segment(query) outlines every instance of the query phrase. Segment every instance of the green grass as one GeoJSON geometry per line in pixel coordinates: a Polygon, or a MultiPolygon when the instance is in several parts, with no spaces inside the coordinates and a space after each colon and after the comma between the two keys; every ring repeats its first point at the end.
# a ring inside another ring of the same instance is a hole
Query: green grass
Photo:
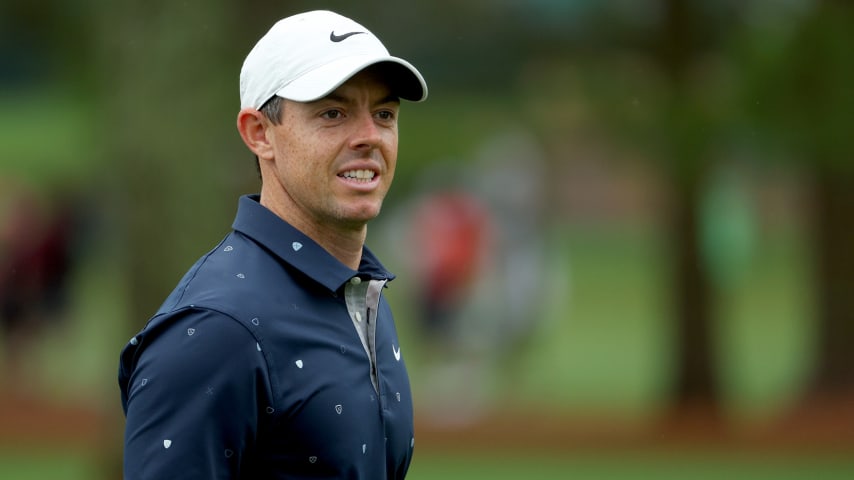
{"type": "Polygon", "coordinates": [[[12,480],[92,480],[100,478],[96,473],[94,462],[79,452],[12,451],[0,450],[0,478],[12,480]]]}
{"type": "Polygon", "coordinates": [[[648,408],[659,400],[666,386],[666,366],[670,349],[666,333],[667,317],[664,311],[663,271],[658,251],[658,239],[641,233],[601,232],[597,234],[569,232],[560,232],[563,264],[552,266],[565,269],[569,278],[569,292],[555,292],[549,311],[549,317],[530,348],[524,355],[516,378],[527,401],[549,399],[550,406],[612,408],[622,410],[636,410],[648,408]]]}
{"type": "Polygon", "coordinates": [[[561,479],[584,480],[761,480],[838,480],[854,478],[854,458],[828,455],[786,457],[782,456],[751,456],[743,454],[704,452],[685,454],[596,453],[591,455],[571,454],[562,457],[530,455],[439,453],[421,453],[417,452],[407,480],[474,480],[478,479],[501,480],[541,480],[561,479]]]}
{"type": "MultiPolygon", "coordinates": [[[[675,350],[674,322],[669,313],[669,256],[662,238],[654,232],[628,229],[578,229],[553,232],[552,244],[557,253],[551,256],[550,268],[563,271],[568,279],[568,288],[548,294],[546,313],[527,349],[517,353],[512,362],[503,364],[491,390],[497,397],[545,407],[610,410],[633,414],[657,409],[666,400],[670,386],[675,350]]],[[[746,263],[743,276],[718,293],[719,308],[711,340],[721,374],[723,400],[734,415],[771,415],[797,395],[808,376],[812,354],[811,298],[805,241],[791,232],[768,234],[746,263]]],[[[405,271],[388,294],[397,315],[403,343],[409,347],[409,362],[416,389],[418,380],[426,375],[419,349],[423,344],[412,322],[405,271]]]]}

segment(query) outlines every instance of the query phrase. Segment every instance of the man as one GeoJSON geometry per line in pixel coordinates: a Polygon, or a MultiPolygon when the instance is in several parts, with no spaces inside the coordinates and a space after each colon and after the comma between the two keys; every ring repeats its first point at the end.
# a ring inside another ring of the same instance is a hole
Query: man
{"type": "Polygon", "coordinates": [[[239,134],[257,159],[262,181],[260,196],[242,196],[231,234],[192,267],[145,328],[122,351],[119,378],[126,419],[124,473],[126,479],[225,479],[322,478],[401,479],[408,471],[414,443],[410,387],[392,315],[381,291],[393,277],[364,245],[367,222],[378,214],[393,177],[397,157],[399,98],[421,102],[428,91],[421,74],[410,63],[392,56],[372,33],[352,20],[328,11],[313,11],[280,20],[247,55],[240,76],[241,109],[236,120],[239,134]]]}

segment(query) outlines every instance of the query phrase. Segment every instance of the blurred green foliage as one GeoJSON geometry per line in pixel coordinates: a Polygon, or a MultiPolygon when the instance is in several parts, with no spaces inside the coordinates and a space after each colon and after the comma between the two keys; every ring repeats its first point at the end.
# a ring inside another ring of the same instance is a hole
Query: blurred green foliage
{"type": "MultiPolygon", "coordinates": [[[[849,132],[854,104],[854,62],[850,62],[851,9],[807,1],[688,1],[699,14],[684,46],[689,62],[677,81],[661,66],[675,48],[660,36],[664,2],[441,0],[391,8],[387,2],[157,1],[102,2],[97,0],[29,2],[13,0],[0,5],[0,182],[19,180],[41,190],[72,188],[88,198],[96,221],[84,267],[75,274],[74,327],[46,337],[34,360],[58,398],[74,398],[116,413],[119,399],[113,378],[119,348],[144,322],[189,265],[229,228],[238,195],[259,189],[252,160],[235,130],[238,72],[246,51],[275,19],[309,8],[329,7],[355,17],[382,37],[392,52],[417,64],[431,87],[427,103],[403,105],[399,170],[388,201],[389,210],[406,202],[435,164],[470,165],[478,148],[494,133],[523,125],[547,151],[549,235],[555,268],[570,272],[571,292],[552,299],[531,347],[514,358],[493,388],[497,398],[543,408],[605,409],[643,414],[662,406],[668,394],[673,366],[672,320],[669,316],[671,254],[658,202],[647,203],[645,217],[613,216],[584,204],[592,220],[568,208],[563,180],[594,167],[613,173],[636,163],[656,172],[733,163],[746,166],[753,186],[778,174],[795,176],[792,189],[803,188],[816,161],[849,170],[854,143],[849,132]],[[76,364],[74,376],[57,367],[76,364]]],[[[816,354],[810,247],[803,204],[768,220],[742,210],[729,191],[705,197],[711,272],[725,287],[716,292],[715,363],[720,366],[726,406],[731,415],[750,419],[774,414],[794,400],[804,387],[816,354]]],[[[645,478],[684,478],[684,471],[701,473],[691,478],[849,478],[853,468],[848,460],[757,461],[715,456],[600,459],[525,458],[501,463],[488,456],[467,458],[426,454],[415,462],[411,478],[512,478],[537,472],[546,478],[645,478]]],[[[88,461],[51,451],[51,457],[0,454],[0,478],[91,478],[88,461]]],[[[410,350],[414,387],[425,369],[405,277],[389,292],[410,350]]],[[[673,188],[643,177],[665,198],[673,188]]]]}

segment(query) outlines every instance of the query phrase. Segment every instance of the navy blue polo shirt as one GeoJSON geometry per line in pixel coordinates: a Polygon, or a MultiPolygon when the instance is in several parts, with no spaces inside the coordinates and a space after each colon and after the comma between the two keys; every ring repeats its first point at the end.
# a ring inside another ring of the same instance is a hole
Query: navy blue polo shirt
{"type": "Polygon", "coordinates": [[[367,329],[360,331],[344,295],[346,284],[383,285],[393,277],[366,247],[358,272],[348,268],[310,239],[258,203],[258,196],[243,196],[231,233],[218,245],[195,263],[143,330],[131,339],[120,355],[119,381],[126,418],[124,466],[125,479],[403,479],[409,466],[414,445],[412,398],[408,377],[390,308],[380,293],[367,301],[367,329]]]}

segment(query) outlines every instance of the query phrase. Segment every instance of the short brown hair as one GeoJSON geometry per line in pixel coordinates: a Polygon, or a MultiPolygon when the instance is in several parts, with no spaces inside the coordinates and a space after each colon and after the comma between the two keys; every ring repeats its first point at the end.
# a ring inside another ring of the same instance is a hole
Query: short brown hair
{"type": "Polygon", "coordinates": [[[282,118],[282,112],[284,104],[282,97],[276,96],[274,95],[261,106],[260,111],[273,123],[277,125],[281,124],[282,118]]]}
{"type": "MultiPolygon", "coordinates": [[[[282,113],[284,105],[284,98],[274,95],[261,106],[259,110],[269,121],[276,125],[280,125],[282,121],[282,113]]],[[[256,168],[259,178],[261,178],[260,166],[258,157],[255,155],[255,162],[256,168]]]]}

